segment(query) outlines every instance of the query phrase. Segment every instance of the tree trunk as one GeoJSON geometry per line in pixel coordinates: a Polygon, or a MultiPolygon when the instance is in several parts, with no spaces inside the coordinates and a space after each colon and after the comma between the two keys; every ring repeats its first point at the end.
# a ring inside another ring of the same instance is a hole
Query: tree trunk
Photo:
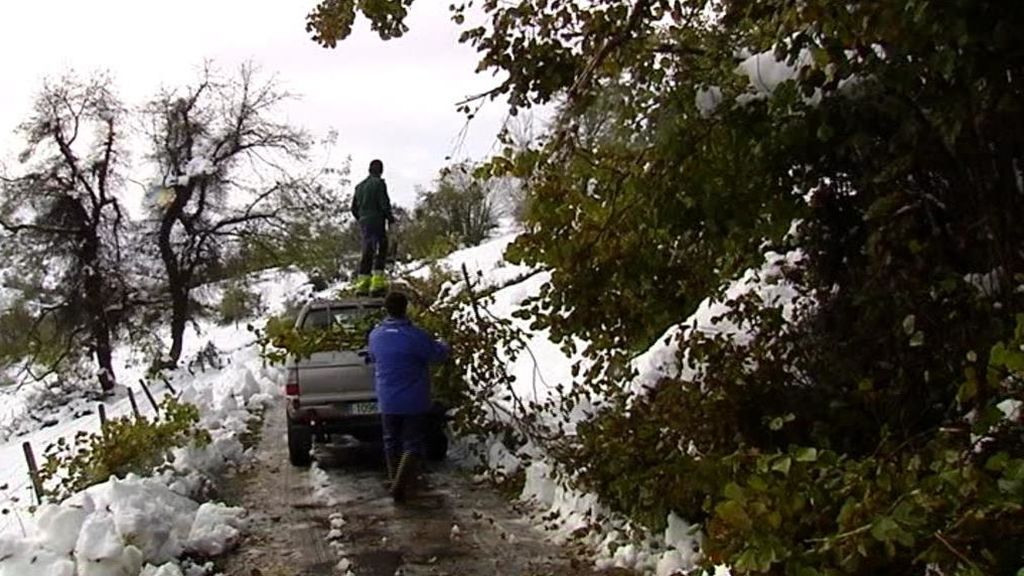
{"type": "Polygon", "coordinates": [[[92,335],[94,342],[94,353],[99,367],[98,378],[102,392],[111,392],[116,384],[116,380],[112,363],[112,350],[109,330],[109,326],[104,317],[93,321],[92,335]]]}
{"type": "Polygon", "coordinates": [[[171,241],[173,229],[187,199],[187,191],[176,190],[174,199],[162,217],[158,238],[158,243],[161,257],[167,276],[167,287],[171,302],[171,332],[172,342],[169,352],[158,362],[162,368],[172,368],[176,367],[182,351],[184,333],[189,315],[188,303],[191,278],[187,271],[180,263],[171,241]]]}
{"type": "Polygon", "coordinates": [[[179,277],[174,281],[170,281],[169,286],[172,302],[171,331],[172,343],[165,361],[165,366],[169,368],[176,367],[182,351],[184,333],[188,319],[188,296],[189,292],[187,282],[183,282],[179,277]]]}
{"type": "Polygon", "coordinates": [[[112,347],[109,322],[107,316],[106,294],[103,277],[99,271],[99,239],[94,227],[89,238],[83,247],[82,258],[87,271],[84,279],[85,305],[85,313],[90,322],[91,341],[93,352],[99,368],[97,375],[101,389],[104,393],[112,391],[117,381],[112,364],[112,347]]]}

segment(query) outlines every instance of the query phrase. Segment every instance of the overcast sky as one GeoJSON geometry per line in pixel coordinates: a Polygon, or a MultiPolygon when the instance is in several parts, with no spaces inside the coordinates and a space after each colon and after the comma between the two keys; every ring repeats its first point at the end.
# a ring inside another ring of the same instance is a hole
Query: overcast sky
{"type": "Polygon", "coordinates": [[[448,20],[447,1],[418,0],[408,21],[411,30],[405,37],[383,42],[360,20],[353,35],[333,50],[318,47],[305,31],[305,16],[317,0],[5,0],[0,12],[0,151],[6,158],[22,144],[13,129],[27,117],[33,97],[45,77],[58,77],[70,68],[83,75],[98,70],[110,70],[126,104],[139,105],[162,85],[175,86],[194,80],[204,59],[213,59],[224,72],[232,71],[244,61],[253,60],[267,73],[276,73],[283,87],[303,97],[286,108],[288,119],[320,135],[335,127],[339,132],[337,156],[351,155],[354,181],[364,176],[370,158],[383,158],[393,202],[410,206],[415,198],[414,185],[429,185],[448,157],[481,159],[491,151],[506,110],[501,103],[490,103],[461,136],[466,118],[455,111],[455,102],[468,95],[484,91],[498,82],[488,74],[474,74],[477,58],[473,48],[457,44],[458,28],[448,20]]]}

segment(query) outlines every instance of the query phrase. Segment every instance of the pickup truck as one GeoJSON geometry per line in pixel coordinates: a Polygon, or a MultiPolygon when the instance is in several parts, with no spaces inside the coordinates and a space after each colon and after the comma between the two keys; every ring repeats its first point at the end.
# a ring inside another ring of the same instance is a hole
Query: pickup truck
{"type": "MultiPolygon", "coordinates": [[[[289,357],[285,363],[287,378],[285,387],[289,460],[293,465],[302,467],[311,465],[313,440],[328,443],[333,435],[347,435],[360,441],[378,443],[382,441],[380,418],[374,386],[373,369],[366,347],[366,338],[361,338],[361,345],[314,352],[307,358],[289,357]]],[[[366,323],[367,318],[383,317],[383,298],[355,297],[338,300],[315,300],[306,304],[297,315],[295,329],[302,332],[329,329],[334,323],[350,327],[373,325],[366,323]]],[[[445,430],[445,410],[436,404],[425,437],[427,459],[444,459],[449,446],[445,430]]]]}

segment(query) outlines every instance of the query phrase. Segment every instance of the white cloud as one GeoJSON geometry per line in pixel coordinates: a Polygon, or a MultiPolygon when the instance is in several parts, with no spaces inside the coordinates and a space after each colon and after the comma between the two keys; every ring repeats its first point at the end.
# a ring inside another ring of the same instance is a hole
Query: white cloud
{"type": "Polygon", "coordinates": [[[393,197],[397,203],[412,204],[415,184],[428,185],[448,155],[480,158],[489,152],[506,110],[502,103],[491,103],[471,124],[464,140],[458,137],[466,120],[455,109],[456,100],[486,90],[498,82],[488,74],[474,75],[477,57],[472,47],[457,44],[458,28],[448,20],[447,4],[425,0],[415,3],[409,18],[410,31],[404,38],[383,42],[360,20],[353,36],[331,51],[314,44],[305,30],[305,16],[316,0],[295,1],[269,0],[34,0],[30,2],[6,2],[0,13],[0,74],[6,87],[0,92],[0,152],[7,156],[21,145],[12,131],[30,112],[32,98],[44,78],[58,76],[70,68],[82,73],[110,70],[125,101],[139,104],[162,85],[173,86],[193,80],[204,59],[212,59],[226,71],[249,59],[260,64],[266,73],[276,73],[285,88],[303,96],[284,110],[290,120],[320,134],[332,127],[339,130],[339,156],[352,155],[354,180],[362,177],[370,158],[382,157],[393,197]]]}

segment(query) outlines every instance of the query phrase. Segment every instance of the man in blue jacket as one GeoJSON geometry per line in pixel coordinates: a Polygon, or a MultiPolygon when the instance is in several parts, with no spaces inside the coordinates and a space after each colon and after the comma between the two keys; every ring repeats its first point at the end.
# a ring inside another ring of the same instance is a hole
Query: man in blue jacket
{"type": "Polygon", "coordinates": [[[375,386],[382,419],[385,455],[392,495],[397,500],[404,498],[406,486],[424,452],[424,428],[427,423],[427,415],[432,407],[429,364],[445,361],[449,354],[449,347],[412,323],[407,316],[408,298],[400,292],[389,292],[384,303],[387,316],[369,335],[369,354],[375,366],[375,386]]]}

